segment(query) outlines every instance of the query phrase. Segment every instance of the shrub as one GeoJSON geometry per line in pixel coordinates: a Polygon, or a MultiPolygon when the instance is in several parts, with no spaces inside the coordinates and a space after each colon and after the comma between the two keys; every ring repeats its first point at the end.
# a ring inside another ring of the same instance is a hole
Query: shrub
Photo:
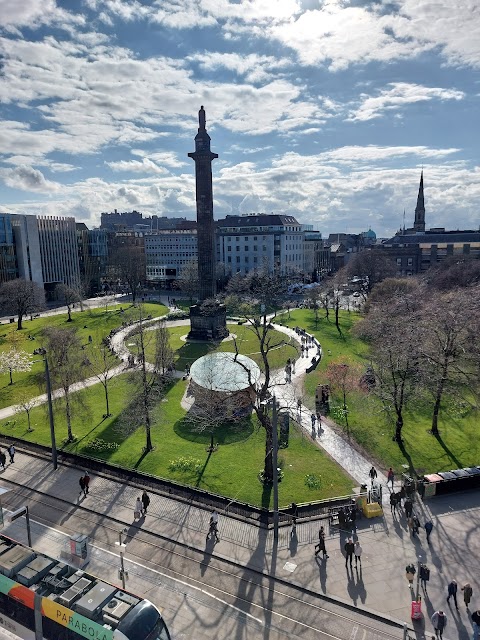
{"type": "Polygon", "coordinates": [[[310,489],[319,489],[321,485],[321,476],[320,478],[318,477],[314,474],[307,474],[304,479],[305,483],[306,486],[310,489]]]}
{"type": "Polygon", "coordinates": [[[109,442],[104,440],[100,438],[95,438],[86,443],[85,449],[91,452],[96,453],[104,452],[113,451],[117,450],[119,448],[119,444],[115,442],[109,442]]]}
{"type": "Polygon", "coordinates": [[[169,470],[178,472],[183,473],[193,473],[198,474],[201,472],[202,466],[201,461],[197,459],[190,457],[181,457],[170,461],[169,466],[169,470]]]}

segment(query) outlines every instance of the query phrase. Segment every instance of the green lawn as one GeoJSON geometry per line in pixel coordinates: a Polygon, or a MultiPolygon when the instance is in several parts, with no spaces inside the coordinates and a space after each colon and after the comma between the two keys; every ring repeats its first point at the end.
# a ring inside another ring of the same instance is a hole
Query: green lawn
{"type": "MultiPolygon", "coordinates": [[[[439,426],[441,437],[437,439],[428,433],[431,422],[431,402],[419,402],[404,414],[405,424],[403,431],[404,445],[402,450],[392,439],[394,428],[376,397],[362,393],[351,393],[347,399],[349,410],[349,435],[375,460],[385,468],[392,466],[398,473],[404,471],[403,464],[419,473],[442,471],[480,464],[480,441],[478,437],[479,411],[472,409],[461,414],[457,406],[451,406],[449,411],[442,411],[439,426]]],[[[360,317],[357,313],[340,312],[341,336],[337,331],[332,313],[329,322],[322,317],[316,329],[313,310],[299,309],[291,312],[289,320],[286,313],[278,320],[289,326],[300,326],[317,336],[321,344],[324,356],[318,368],[305,378],[305,403],[314,408],[316,385],[327,382],[324,373],[329,361],[336,357],[343,356],[364,366],[368,365],[368,345],[351,334],[351,329],[360,317]]],[[[333,403],[341,404],[338,398],[333,397],[333,403]]]]}
{"type": "MultiPolygon", "coordinates": [[[[220,351],[235,352],[235,344],[233,340],[228,340],[218,344],[200,343],[188,343],[181,339],[189,332],[189,325],[169,328],[170,344],[175,353],[175,367],[182,372],[187,364],[191,365],[198,358],[212,351],[220,351]]],[[[280,345],[270,351],[269,361],[273,369],[284,367],[288,358],[296,358],[298,344],[283,334],[277,331],[270,331],[269,335],[273,344],[280,345]]],[[[248,325],[229,324],[228,328],[231,333],[235,334],[239,352],[252,358],[262,368],[258,339],[248,325]]],[[[153,338],[148,343],[146,350],[148,360],[152,361],[154,357],[155,346],[153,338]]],[[[129,343],[134,344],[132,339],[129,343]]]]}
{"type": "MultiPolygon", "coordinates": [[[[88,345],[88,338],[91,334],[93,344],[100,344],[103,338],[107,336],[112,329],[118,327],[124,322],[134,317],[136,310],[128,304],[109,306],[107,312],[104,307],[82,311],[77,311],[72,314],[72,322],[67,322],[67,314],[56,315],[24,320],[21,334],[25,337],[20,348],[30,354],[41,345],[41,333],[46,326],[53,327],[76,327],[83,343],[88,345]]],[[[43,372],[44,364],[38,357],[32,356],[36,361],[29,372],[21,373],[13,373],[14,385],[9,385],[9,373],[0,375],[0,408],[16,404],[20,396],[25,392],[32,397],[45,392],[44,386],[39,387],[37,381],[37,375],[43,372]]],[[[5,350],[11,348],[7,338],[10,333],[17,332],[16,324],[0,325],[0,350],[5,350]]],[[[146,315],[161,316],[167,312],[166,306],[155,303],[145,303],[143,308],[146,315]]]]}
{"type": "MultiPolygon", "coordinates": [[[[183,420],[185,413],[179,404],[185,389],[185,381],[176,381],[167,393],[166,401],[159,403],[154,416],[152,435],[155,450],[147,455],[143,454],[145,435],[142,427],[126,438],[118,430],[119,418],[131,394],[131,379],[125,374],[111,381],[111,408],[113,416],[107,419],[102,417],[105,410],[102,386],[98,385],[79,392],[87,408],[73,419],[73,429],[78,441],[67,446],[67,450],[93,455],[87,444],[95,438],[111,443],[119,442],[118,449],[95,452],[95,456],[126,467],[168,478],[256,505],[271,504],[270,492],[265,492],[257,476],[263,467],[264,451],[264,431],[259,428],[255,419],[248,420],[241,428],[223,427],[215,434],[215,442],[221,443],[218,450],[210,456],[206,451],[210,435],[192,433],[183,420]],[[201,473],[170,471],[170,462],[181,457],[191,458],[200,464],[201,473]]],[[[291,424],[289,447],[279,451],[279,463],[286,474],[279,487],[279,503],[284,506],[294,501],[298,503],[350,493],[353,483],[347,475],[291,424]],[[309,489],[305,483],[306,474],[315,475],[319,482],[319,488],[309,489]]],[[[27,432],[26,417],[22,414],[0,424],[0,433],[49,445],[50,439],[46,407],[39,407],[32,412],[32,432],[27,432]]],[[[58,445],[67,436],[62,406],[57,404],[55,408],[55,421],[58,445]]]]}

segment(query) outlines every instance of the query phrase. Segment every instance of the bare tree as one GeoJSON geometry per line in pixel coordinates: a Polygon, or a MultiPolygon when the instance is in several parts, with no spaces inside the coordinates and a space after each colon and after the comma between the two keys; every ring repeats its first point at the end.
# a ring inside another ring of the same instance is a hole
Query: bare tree
{"type": "Polygon", "coordinates": [[[18,315],[17,326],[18,331],[23,329],[22,322],[24,316],[37,311],[43,308],[45,303],[44,291],[37,283],[19,278],[3,283],[0,287],[0,307],[6,312],[18,315]]]}
{"type": "MultiPolygon", "coordinates": [[[[347,394],[360,388],[361,370],[360,365],[354,362],[349,361],[345,359],[340,358],[329,362],[326,372],[326,377],[332,390],[340,394],[342,399],[342,405],[339,413],[337,410],[337,415],[340,415],[344,420],[347,431],[349,427],[348,416],[349,411],[347,401],[347,394]]],[[[335,414],[334,410],[331,411],[335,414]]]]}
{"type": "Polygon", "coordinates": [[[156,371],[161,372],[162,376],[172,369],[174,362],[174,352],[170,345],[170,336],[164,321],[161,321],[155,331],[155,359],[154,366],[156,371]]]}
{"type": "Polygon", "coordinates": [[[132,400],[120,423],[120,430],[127,435],[142,426],[145,430],[145,445],[144,449],[147,453],[153,450],[151,433],[152,421],[152,412],[159,402],[164,393],[166,385],[166,377],[158,375],[158,369],[161,365],[147,363],[147,354],[158,332],[152,330],[148,330],[143,305],[138,305],[136,315],[137,327],[131,338],[135,341],[138,367],[131,375],[132,391],[132,400]]]}
{"type": "Polygon", "coordinates": [[[268,403],[271,398],[273,382],[270,361],[270,352],[286,342],[273,331],[273,327],[267,314],[278,307],[279,300],[285,296],[289,281],[265,270],[256,272],[252,272],[242,279],[238,278],[232,285],[229,281],[228,290],[235,286],[237,293],[243,297],[243,315],[247,327],[257,338],[259,351],[262,363],[263,377],[256,386],[253,408],[259,422],[265,431],[265,462],[263,476],[265,483],[272,483],[274,478],[273,469],[273,429],[272,420],[269,410],[268,403]]]}
{"type": "Polygon", "coordinates": [[[198,265],[198,260],[192,260],[183,266],[182,267],[180,276],[175,282],[175,287],[180,290],[185,294],[189,296],[190,304],[197,298],[199,290],[198,265]]]}
{"type": "Polygon", "coordinates": [[[471,387],[472,379],[476,379],[476,367],[478,355],[478,337],[480,330],[480,286],[477,286],[434,296],[426,302],[422,310],[420,352],[421,350],[421,363],[425,385],[432,393],[434,400],[431,430],[433,435],[439,436],[438,420],[444,395],[454,391],[458,394],[462,388],[471,387]]]}
{"type": "Polygon", "coordinates": [[[377,284],[386,278],[395,276],[396,269],[392,258],[380,249],[371,249],[355,253],[347,265],[346,270],[347,277],[352,278],[356,276],[360,279],[357,283],[358,289],[366,298],[377,284]]]}
{"type": "Polygon", "coordinates": [[[20,413],[24,411],[27,417],[28,432],[34,431],[31,427],[31,411],[36,405],[36,399],[31,397],[30,393],[26,390],[20,395],[17,406],[15,408],[15,413],[20,413]]]}
{"type": "Polygon", "coordinates": [[[82,380],[84,376],[85,354],[82,348],[82,344],[76,329],[72,327],[46,327],[43,332],[46,352],[53,386],[62,389],[64,394],[65,411],[67,426],[67,442],[72,442],[74,438],[72,430],[72,419],[75,402],[78,398],[71,393],[72,386],[82,380]]]}
{"type": "Polygon", "coordinates": [[[396,281],[392,281],[390,287],[383,287],[385,296],[380,298],[378,290],[386,281],[374,289],[371,298],[375,297],[368,314],[356,327],[356,333],[370,342],[370,347],[375,383],[371,390],[380,400],[388,416],[392,415],[395,425],[395,440],[401,444],[404,421],[404,410],[408,402],[419,394],[419,348],[420,334],[418,324],[419,308],[422,297],[422,291],[417,282],[408,281],[408,287],[400,286],[398,290],[394,285],[396,281]]]}
{"type": "Polygon", "coordinates": [[[112,371],[118,362],[111,350],[105,338],[100,345],[89,344],[88,357],[87,365],[90,372],[100,381],[104,390],[106,409],[106,413],[102,416],[106,418],[111,416],[109,402],[109,384],[111,377],[112,371]]]}
{"type": "Polygon", "coordinates": [[[139,291],[145,279],[146,270],[145,263],[145,256],[141,247],[130,245],[116,249],[112,256],[112,264],[116,270],[119,278],[124,283],[126,283],[132,296],[132,302],[135,306],[139,291]]]}
{"type": "Polygon", "coordinates": [[[55,291],[59,299],[64,302],[67,308],[67,312],[68,316],[67,322],[71,322],[72,320],[71,314],[73,306],[78,303],[82,305],[84,296],[80,285],[78,286],[70,286],[64,283],[60,283],[55,287],[55,291]]]}

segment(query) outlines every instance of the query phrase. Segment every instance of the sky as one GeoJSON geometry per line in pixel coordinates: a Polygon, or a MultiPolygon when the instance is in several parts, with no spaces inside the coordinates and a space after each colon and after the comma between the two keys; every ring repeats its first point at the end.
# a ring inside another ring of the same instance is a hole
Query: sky
{"type": "Polygon", "coordinates": [[[213,150],[220,157],[213,162],[214,216],[259,212],[292,214],[326,235],[336,232],[358,233],[372,228],[379,237],[389,237],[404,224],[412,227],[422,166],[424,171],[426,228],[479,229],[480,220],[480,9],[477,0],[375,0],[0,0],[0,212],[71,216],[91,227],[100,225],[100,212],[135,210],[160,216],[196,218],[194,164],[186,155],[193,150],[200,105],[204,105],[213,150]]]}

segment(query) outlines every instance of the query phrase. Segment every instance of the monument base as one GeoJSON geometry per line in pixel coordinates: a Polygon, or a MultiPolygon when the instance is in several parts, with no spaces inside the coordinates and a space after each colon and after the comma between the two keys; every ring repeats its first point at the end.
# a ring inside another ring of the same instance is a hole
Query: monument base
{"type": "Polygon", "coordinates": [[[226,305],[214,303],[216,304],[209,304],[195,305],[190,308],[190,322],[191,328],[186,340],[216,341],[224,339],[230,334],[226,326],[226,305]]]}

